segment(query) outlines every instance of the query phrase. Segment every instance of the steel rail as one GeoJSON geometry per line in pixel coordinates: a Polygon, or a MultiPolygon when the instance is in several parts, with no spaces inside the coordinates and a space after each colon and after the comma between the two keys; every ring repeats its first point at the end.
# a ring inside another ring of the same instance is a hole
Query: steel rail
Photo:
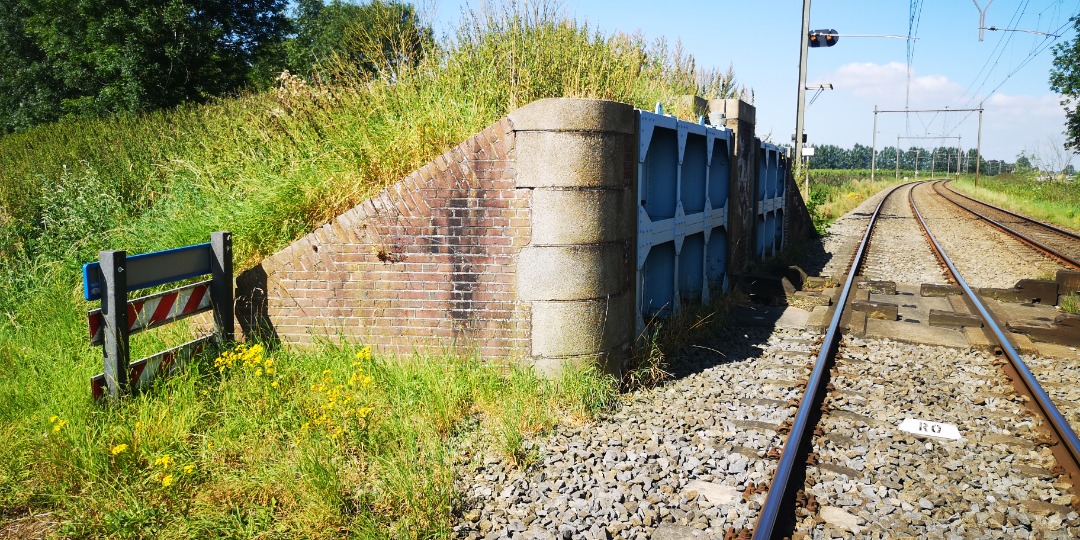
{"type": "Polygon", "coordinates": [[[977,217],[989,223],[1002,231],[1050,257],[1076,269],[1080,269],[1080,261],[1019,231],[1014,229],[1003,223],[993,219],[957,202],[938,190],[939,185],[953,194],[973,202],[996,210],[1021,220],[1026,223],[1043,228],[1075,240],[1080,241],[1080,235],[1071,232],[1030,218],[973,198],[957,192],[948,187],[944,182],[939,181],[934,184],[935,192],[940,193],[942,197],[977,217]]]}
{"type": "Polygon", "coordinates": [[[785,533],[776,530],[779,521],[782,508],[793,500],[795,494],[789,488],[800,450],[810,432],[807,428],[823,388],[823,384],[841,335],[840,322],[849,296],[859,269],[864,259],[876,221],[886,200],[898,189],[912,183],[893,187],[880,201],[871,217],[861,242],[853,258],[848,275],[843,287],[830,323],[806,388],[806,392],[798,408],[765,501],[754,529],[753,539],[758,540],[775,538],[785,533]]]}
{"type": "Polygon", "coordinates": [[[926,224],[914,200],[914,187],[909,193],[910,203],[916,217],[939,257],[946,265],[956,282],[963,290],[968,299],[978,312],[985,325],[993,334],[1012,368],[1019,377],[1010,377],[1018,392],[1031,397],[1037,413],[1041,415],[1044,424],[1050,427],[1051,434],[1058,443],[1052,446],[1052,450],[1059,463],[1072,478],[1074,491],[1078,490],[1077,482],[1080,481],[1080,439],[1047,394],[1030,370],[991,313],[962,277],[926,224]]]}

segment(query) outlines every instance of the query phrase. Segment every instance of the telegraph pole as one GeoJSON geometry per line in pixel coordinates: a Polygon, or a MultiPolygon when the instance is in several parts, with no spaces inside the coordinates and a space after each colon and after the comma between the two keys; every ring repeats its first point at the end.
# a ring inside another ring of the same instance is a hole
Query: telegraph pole
{"type": "Polygon", "coordinates": [[[980,102],[979,112],[978,131],[977,145],[976,164],[975,187],[978,187],[978,183],[980,171],[981,151],[981,136],[983,112],[983,103],[980,102]]]}
{"type": "Polygon", "coordinates": [[[896,151],[896,157],[895,161],[896,165],[896,174],[895,179],[899,181],[899,166],[901,157],[900,152],[900,138],[901,137],[897,136],[896,151]]]}
{"type": "MultiPolygon", "coordinates": [[[[807,59],[809,44],[809,20],[811,0],[803,0],[802,28],[800,39],[800,52],[797,109],[794,149],[796,163],[802,164],[802,144],[803,146],[805,88],[807,67],[807,59]]],[[[804,186],[806,197],[810,196],[808,176],[804,186]]]]}
{"type": "Polygon", "coordinates": [[[875,104],[874,111],[873,133],[872,142],[872,149],[871,172],[871,182],[873,182],[875,177],[876,159],[876,147],[878,110],[878,106],[875,104]]]}

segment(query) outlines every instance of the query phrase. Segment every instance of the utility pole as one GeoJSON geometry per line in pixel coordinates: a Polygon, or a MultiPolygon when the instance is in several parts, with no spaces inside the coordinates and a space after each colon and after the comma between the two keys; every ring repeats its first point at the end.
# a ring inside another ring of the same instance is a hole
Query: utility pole
{"type": "Polygon", "coordinates": [[[875,177],[876,159],[876,148],[878,109],[878,105],[875,105],[874,110],[873,135],[872,138],[872,149],[871,172],[871,182],[873,182],[875,177]]]}
{"type": "Polygon", "coordinates": [[[895,179],[899,181],[899,169],[901,156],[900,153],[900,138],[901,137],[897,136],[896,150],[895,154],[896,154],[895,164],[896,162],[896,174],[895,179]]]}
{"type": "MultiPolygon", "coordinates": [[[[981,150],[981,136],[983,112],[983,103],[980,102],[979,110],[978,133],[977,145],[976,162],[975,187],[978,187],[979,176],[980,172],[981,150]]],[[[989,7],[988,3],[987,7],[989,7]]]]}
{"type": "MultiPolygon", "coordinates": [[[[797,109],[794,149],[796,163],[803,164],[802,152],[805,111],[804,107],[808,51],[809,45],[809,20],[811,0],[803,0],[802,26],[800,40],[800,52],[797,109]]],[[[806,196],[810,196],[808,175],[804,185],[806,196]]]]}
{"type": "Polygon", "coordinates": [[[961,164],[960,166],[961,160],[961,154],[962,148],[961,139],[958,135],[958,144],[957,148],[958,152],[957,163],[957,179],[961,173],[961,164]]]}
{"type": "Polygon", "coordinates": [[[978,38],[980,42],[984,40],[985,18],[986,12],[994,0],[989,0],[986,5],[986,7],[981,7],[977,0],[973,0],[973,2],[979,11],[980,15],[979,30],[979,38],[978,38]]]}

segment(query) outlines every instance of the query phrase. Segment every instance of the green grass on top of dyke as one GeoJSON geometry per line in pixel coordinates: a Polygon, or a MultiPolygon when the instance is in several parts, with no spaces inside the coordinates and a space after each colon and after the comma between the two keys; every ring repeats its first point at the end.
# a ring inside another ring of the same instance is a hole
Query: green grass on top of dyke
{"type": "Polygon", "coordinates": [[[1080,231],[1080,183],[1068,180],[1058,180],[1046,181],[1014,174],[996,176],[980,176],[978,187],[975,187],[973,175],[966,175],[959,180],[952,183],[953,189],[972,197],[1048,223],[1055,224],[1076,231],[1080,231]]]}
{"type": "MultiPolygon", "coordinates": [[[[605,35],[545,13],[516,16],[512,12],[471,16],[456,35],[418,65],[378,79],[360,80],[340,76],[320,85],[283,75],[277,90],[140,116],[64,121],[0,139],[0,475],[0,537],[51,535],[69,537],[445,537],[461,502],[453,476],[454,459],[479,452],[496,453],[524,466],[537,457],[525,439],[562,421],[586,421],[611,401],[615,382],[587,369],[556,381],[540,380],[526,370],[485,365],[456,350],[439,357],[390,359],[369,357],[360,344],[325,344],[308,351],[241,349],[218,358],[210,354],[150,391],[110,407],[92,404],[88,379],[101,369],[101,350],[88,346],[79,267],[107,248],[136,253],[206,241],[211,230],[232,230],[240,270],[447,150],[516,107],[550,96],[609,98],[647,108],[678,95],[711,93],[688,58],[633,37],[605,35]]],[[[189,331],[180,324],[134,336],[131,351],[136,358],[184,340],[189,331]]]]}

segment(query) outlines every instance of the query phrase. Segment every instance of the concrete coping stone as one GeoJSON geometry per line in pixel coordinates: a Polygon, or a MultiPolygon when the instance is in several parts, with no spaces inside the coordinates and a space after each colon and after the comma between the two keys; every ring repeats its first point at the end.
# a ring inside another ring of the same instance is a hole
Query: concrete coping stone
{"type": "Polygon", "coordinates": [[[630,105],[613,101],[575,98],[547,98],[529,104],[512,112],[508,116],[515,131],[593,131],[631,134],[635,133],[635,119],[634,108],[630,105]]]}

